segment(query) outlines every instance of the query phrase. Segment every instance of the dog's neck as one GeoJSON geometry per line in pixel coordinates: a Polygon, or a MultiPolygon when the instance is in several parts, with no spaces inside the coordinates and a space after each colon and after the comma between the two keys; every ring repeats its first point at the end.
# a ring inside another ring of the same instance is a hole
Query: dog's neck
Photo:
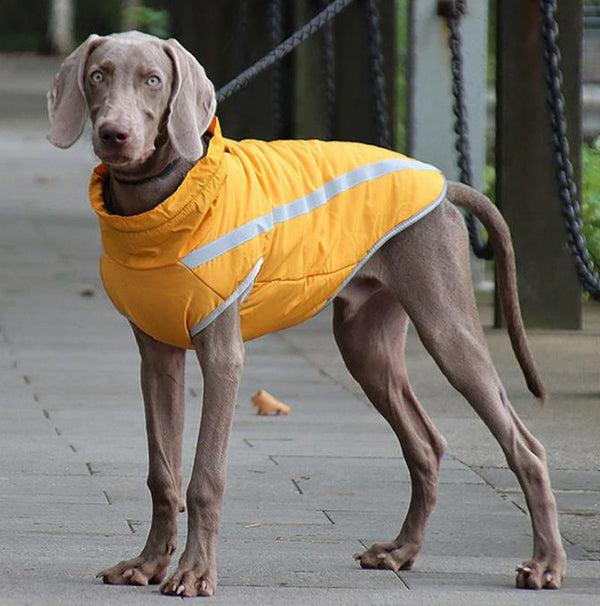
{"type": "Polygon", "coordinates": [[[133,170],[124,171],[114,167],[109,167],[109,178],[104,189],[105,204],[107,209],[110,213],[124,216],[131,216],[145,212],[155,207],[175,192],[195,162],[186,160],[179,155],[171,145],[168,144],[157,149],[149,160],[140,167],[133,170]]]}

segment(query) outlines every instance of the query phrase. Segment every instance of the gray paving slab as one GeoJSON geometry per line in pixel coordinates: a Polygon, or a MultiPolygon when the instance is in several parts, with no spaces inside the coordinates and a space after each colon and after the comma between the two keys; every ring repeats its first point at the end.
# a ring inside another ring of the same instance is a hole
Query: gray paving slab
{"type": "MultiPolygon", "coordinates": [[[[600,310],[587,304],[583,332],[532,331],[530,340],[547,380],[550,396],[543,409],[528,395],[504,332],[485,328],[491,350],[515,407],[546,447],[570,566],[562,591],[534,593],[513,590],[515,565],[531,554],[531,528],[522,497],[500,451],[481,422],[449,386],[411,331],[407,347],[413,388],[451,445],[442,466],[439,500],[429,526],[426,544],[414,572],[362,571],[351,555],[396,533],[408,504],[410,485],[397,440],[344,369],[329,330],[330,316],[327,311],[303,326],[247,344],[246,366],[231,440],[229,473],[220,550],[220,588],[210,604],[358,605],[419,604],[428,605],[597,605],[600,594],[600,536],[598,440],[600,425],[600,310]],[[293,406],[290,416],[259,418],[248,399],[262,387],[293,406]]],[[[46,144],[43,95],[58,63],[53,59],[1,56],[0,67],[0,431],[0,605],[122,605],[173,603],[155,587],[119,588],[105,586],[93,577],[99,569],[138,552],[149,526],[150,506],[145,480],[146,450],[135,346],[125,321],[110,307],[98,278],[99,232],[86,200],[87,179],[94,162],[87,133],[71,150],[61,152],[46,144]]],[[[189,475],[201,406],[202,381],[194,356],[190,354],[186,376],[188,397],[184,451],[185,472],[189,475]]],[[[483,322],[490,325],[491,303],[483,295],[480,308],[483,322]]],[[[185,517],[180,516],[180,543],[185,540],[185,517]]]]}

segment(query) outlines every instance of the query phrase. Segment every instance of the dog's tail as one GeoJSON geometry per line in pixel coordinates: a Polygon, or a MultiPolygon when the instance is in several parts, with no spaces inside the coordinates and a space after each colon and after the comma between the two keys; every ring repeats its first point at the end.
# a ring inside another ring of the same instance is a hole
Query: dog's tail
{"type": "Polygon", "coordinates": [[[522,318],[518,295],[514,252],[509,228],[501,214],[488,198],[474,189],[460,183],[448,182],[447,198],[453,203],[463,208],[477,217],[487,230],[495,256],[499,295],[512,347],[523,373],[529,390],[543,402],[545,398],[546,392],[536,363],[529,346],[522,318]]]}

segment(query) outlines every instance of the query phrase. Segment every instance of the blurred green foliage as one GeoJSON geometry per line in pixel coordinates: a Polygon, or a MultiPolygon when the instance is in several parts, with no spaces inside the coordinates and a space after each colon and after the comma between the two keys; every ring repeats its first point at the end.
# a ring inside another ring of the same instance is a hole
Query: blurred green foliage
{"type": "MultiPolygon", "coordinates": [[[[49,52],[48,35],[51,0],[0,0],[0,51],[35,52],[49,52]]],[[[75,40],[78,45],[91,33],[105,35],[120,31],[124,22],[123,7],[123,0],[74,0],[75,32],[75,40]]],[[[170,33],[170,13],[165,7],[169,5],[165,0],[146,0],[142,5],[133,8],[131,12],[132,23],[140,30],[162,37],[167,37],[170,33]]]]}
{"type": "MultiPolygon", "coordinates": [[[[582,182],[581,211],[583,223],[583,232],[588,250],[596,268],[600,271],[600,137],[593,145],[583,144],[582,149],[582,182]]],[[[495,188],[496,172],[494,166],[487,164],[485,175],[485,188],[484,192],[490,199],[495,200],[495,188]]]]}
{"type": "Polygon", "coordinates": [[[406,129],[408,105],[407,100],[407,90],[408,56],[409,50],[408,46],[409,36],[409,0],[397,0],[396,4],[397,14],[397,50],[396,91],[397,106],[396,110],[396,148],[400,150],[406,150],[408,142],[406,129]]]}
{"type": "Polygon", "coordinates": [[[124,21],[131,24],[134,29],[156,36],[163,39],[168,37],[170,32],[170,15],[168,11],[153,8],[143,5],[134,6],[125,10],[124,21]]]}
{"type": "Polygon", "coordinates": [[[587,247],[597,269],[600,270],[600,138],[591,146],[584,144],[582,152],[582,215],[584,226],[584,235],[586,239],[587,247]]]}

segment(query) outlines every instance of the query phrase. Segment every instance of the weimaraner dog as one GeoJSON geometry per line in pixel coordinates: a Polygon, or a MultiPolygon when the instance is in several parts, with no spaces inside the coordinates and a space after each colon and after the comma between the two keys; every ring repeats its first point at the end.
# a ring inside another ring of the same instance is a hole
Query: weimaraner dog
{"type": "MultiPolygon", "coordinates": [[[[531,392],[543,400],[544,389],[526,339],[518,302],[513,252],[509,230],[490,200],[466,186],[449,182],[444,201],[424,217],[386,242],[333,300],[333,332],[347,368],[398,436],[410,474],[412,491],[409,509],[398,536],[389,542],[376,544],[357,557],[363,568],[407,569],[412,567],[423,544],[426,524],[436,500],[439,468],[447,444],[417,400],[408,382],[404,350],[408,323],[411,319],[423,343],[453,387],[462,393],[498,441],[525,494],[533,525],[533,556],[517,568],[517,588],[559,588],[565,572],[566,560],[558,527],[555,501],[551,490],[544,449],[515,414],[491,360],[479,320],[470,276],[468,243],[463,220],[455,204],[475,214],[487,228],[495,251],[501,299],[512,344],[531,392]]],[[[113,215],[132,216],[151,210],[176,191],[191,167],[208,152],[211,142],[205,133],[215,111],[214,89],[200,64],[177,42],[132,32],[103,37],[92,35],[65,60],[48,95],[51,128],[48,139],[62,149],[77,141],[90,115],[94,151],[108,169],[107,205],[113,215]]],[[[148,483],[153,505],[151,528],[141,554],[98,573],[105,583],[143,585],[162,582],[162,593],[181,596],[212,596],[217,584],[216,552],[225,480],[226,454],[244,356],[238,299],[192,339],[204,377],[202,417],[192,473],[184,500],[181,461],[184,396],[184,348],[157,341],[132,324],[141,357],[141,380],[145,407],[149,457],[148,483]],[[187,543],[175,571],[164,580],[177,543],[176,516],[188,507],[187,543]]]]}

